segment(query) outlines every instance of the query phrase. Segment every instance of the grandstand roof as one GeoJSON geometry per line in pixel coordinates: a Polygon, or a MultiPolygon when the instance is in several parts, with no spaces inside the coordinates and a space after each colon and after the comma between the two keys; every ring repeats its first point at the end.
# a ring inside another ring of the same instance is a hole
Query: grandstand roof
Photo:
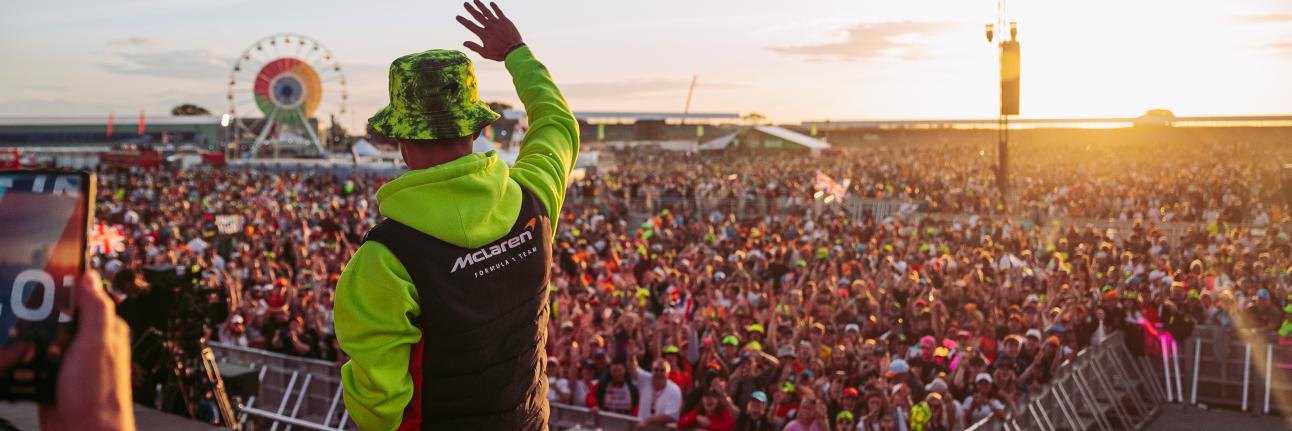
{"type": "MultiPolygon", "coordinates": [[[[105,116],[0,116],[0,126],[106,126],[109,118],[105,116]]],[[[214,116],[145,116],[145,122],[149,125],[202,125],[219,124],[222,117],[214,116]]],[[[114,118],[114,124],[138,124],[138,117],[134,115],[119,115],[114,118]]]]}
{"type": "MultiPolygon", "coordinates": [[[[806,128],[814,126],[821,128],[918,128],[996,128],[999,119],[908,119],[906,120],[814,120],[801,122],[801,126],[806,128]]],[[[1260,116],[1210,116],[1176,117],[1170,119],[1169,123],[1178,127],[1285,127],[1292,126],[1292,115],[1262,115],[1260,116]]],[[[1145,117],[1105,117],[1103,118],[1029,118],[1025,119],[1013,118],[1009,120],[1011,127],[1018,128],[1098,128],[1129,127],[1144,121],[1145,117]]]]}

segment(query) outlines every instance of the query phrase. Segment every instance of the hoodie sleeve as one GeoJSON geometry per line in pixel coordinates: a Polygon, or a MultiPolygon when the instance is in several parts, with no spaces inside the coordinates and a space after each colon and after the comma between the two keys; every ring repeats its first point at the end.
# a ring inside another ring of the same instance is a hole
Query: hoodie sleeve
{"type": "Polygon", "coordinates": [[[579,147],[579,125],[545,66],[535,59],[528,46],[522,46],[509,53],[505,60],[506,67],[511,74],[518,95],[529,117],[529,129],[523,139],[519,155],[511,171],[511,177],[538,197],[548,210],[552,229],[555,230],[565,195],[567,179],[574,166],[579,147]]]}
{"type": "Polygon", "coordinates": [[[351,358],[341,369],[345,405],[356,424],[363,430],[393,430],[400,424],[403,413],[414,394],[414,384],[408,371],[411,348],[421,340],[421,333],[411,320],[420,314],[416,289],[400,261],[384,246],[377,242],[366,242],[356,251],[339,279],[335,301],[335,332],[341,347],[351,358]]]}

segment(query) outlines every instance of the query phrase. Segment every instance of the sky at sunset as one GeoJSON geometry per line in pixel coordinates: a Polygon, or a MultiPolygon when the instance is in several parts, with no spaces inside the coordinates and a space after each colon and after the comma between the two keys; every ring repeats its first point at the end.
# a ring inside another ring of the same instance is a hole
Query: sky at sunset
{"type": "MultiPolygon", "coordinates": [[[[758,112],[780,122],[823,119],[988,118],[997,110],[996,48],[985,40],[982,25],[996,20],[997,2],[980,0],[696,1],[664,0],[647,2],[550,0],[501,3],[539,57],[550,68],[575,111],[682,111],[692,74],[699,76],[692,112],[758,112]]],[[[132,115],[140,109],[161,115],[178,103],[192,102],[220,113],[228,108],[226,81],[235,58],[260,37],[287,32],[305,34],[327,45],[345,68],[352,112],[338,119],[355,128],[386,101],[386,66],[398,55],[433,48],[457,48],[470,35],[452,19],[463,10],[453,1],[267,2],[222,0],[52,1],[7,0],[0,23],[0,115],[132,115]]],[[[1019,21],[1022,56],[1022,109],[1024,117],[1135,116],[1150,108],[1168,108],[1178,115],[1292,114],[1292,2],[1271,0],[1191,1],[1139,0],[1013,1],[1008,4],[1010,19],[1019,21]]],[[[473,55],[484,99],[517,103],[503,66],[473,55]]]]}

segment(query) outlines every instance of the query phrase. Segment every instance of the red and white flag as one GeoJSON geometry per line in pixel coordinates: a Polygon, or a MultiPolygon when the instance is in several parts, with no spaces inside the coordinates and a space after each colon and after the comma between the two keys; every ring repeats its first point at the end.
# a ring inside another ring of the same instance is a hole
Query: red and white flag
{"type": "Polygon", "coordinates": [[[846,179],[842,185],[829,176],[819,171],[817,171],[814,189],[818,192],[813,195],[819,199],[824,198],[827,203],[834,201],[841,201],[847,194],[847,188],[850,181],[846,179]]]}
{"type": "Polygon", "coordinates": [[[89,243],[93,253],[97,255],[106,255],[121,252],[126,249],[126,238],[119,225],[108,226],[104,223],[97,223],[91,231],[89,243]]]}

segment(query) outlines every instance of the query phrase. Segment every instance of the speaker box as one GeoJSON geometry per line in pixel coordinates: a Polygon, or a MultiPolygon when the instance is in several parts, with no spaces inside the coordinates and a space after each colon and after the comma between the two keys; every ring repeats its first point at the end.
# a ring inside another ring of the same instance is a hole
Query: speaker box
{"type": "Polygon", "coordinates": [[[1020,50],[1018,41],[1005,41],[1000,44],[1001,50],[1000,61],[1001,83],[1001,115],[1018,115],[1020,111],[1020,50]]]}
{"type": "Polygon", "coordinates": [[[250,397],[258,394],[259,386],[258,373],[254,370],[250,368],[230,363],[221,363],[218,367],[220,374],[226,389],[227,394],[232,397],[236,396],[245,401],[250,397]]]}

